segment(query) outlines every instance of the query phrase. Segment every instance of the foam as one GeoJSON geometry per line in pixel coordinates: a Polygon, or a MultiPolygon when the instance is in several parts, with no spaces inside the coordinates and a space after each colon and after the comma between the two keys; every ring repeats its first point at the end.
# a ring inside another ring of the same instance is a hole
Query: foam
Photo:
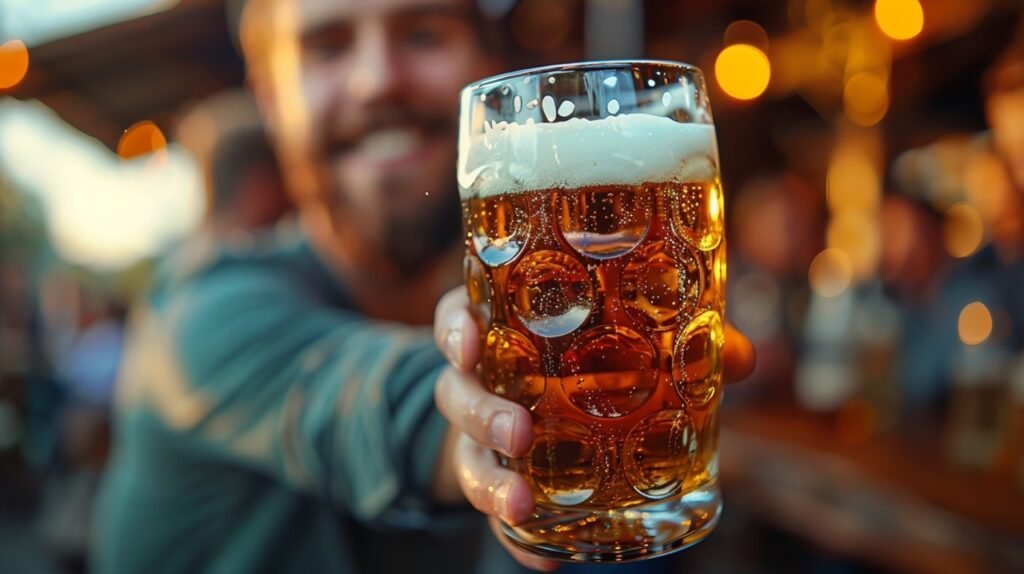
{"type": "Polygon", "coordinates": [[[462,198],[485,197],[501,194],[558,188],[569,189],[597,185],[634,185],[647,182],[672,181],[708,181],[717,175],[718,155],[713,125],[680,123],[669,118],[636,113],[591,120],[575,118],[563,122],[515,124],[501,123],[485,128],[484,132],[461,140],[458,179],[462,198]]]}

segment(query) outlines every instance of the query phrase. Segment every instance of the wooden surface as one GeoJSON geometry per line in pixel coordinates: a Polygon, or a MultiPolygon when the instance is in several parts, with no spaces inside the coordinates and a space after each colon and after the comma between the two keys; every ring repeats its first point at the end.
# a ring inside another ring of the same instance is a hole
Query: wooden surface
{"type": "Polygon", "coordinates": [[[827,419],[806,415],[796,410],[744,409],[728,411],[723,418],[721,472],[727,508],[730,500],[749,507],[762,518],[831,550],[875,562],[884,567],[900,571],[952,573],[1024,571],[1024,491],[1007,477],[959,469],[943,461],[937,444],[919,444],[895,437],[877,438],[856,446],[842,444],[827,419]]]}

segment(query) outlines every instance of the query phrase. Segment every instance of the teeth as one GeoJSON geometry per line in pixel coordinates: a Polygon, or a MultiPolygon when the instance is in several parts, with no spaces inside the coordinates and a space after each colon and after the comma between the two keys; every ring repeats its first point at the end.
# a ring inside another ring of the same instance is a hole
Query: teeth
{"type": "Polygon", "coordinates": [[[369,158],[379,161],[388,161],[409,155],[419,147],[422,139],[418,131],[411,129],[386,129],[371,133],[364,138],[360,146],[360,151],[369,158]]]}

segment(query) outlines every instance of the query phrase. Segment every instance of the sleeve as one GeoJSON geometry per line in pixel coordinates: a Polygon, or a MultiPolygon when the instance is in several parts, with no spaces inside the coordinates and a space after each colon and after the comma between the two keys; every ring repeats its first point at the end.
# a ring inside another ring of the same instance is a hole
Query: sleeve
{"type": "Polygon", "coordinates": [[[429,487],[444,439],[445,423],[433,405],[433,386],[445,363],[427,330],[369,320],[363,316],[320,304],[301,287],[282,277],[251,271],[200,279],[174,297],[161,314],[172,338],[169,342],[179,367],[187,405],[166,421],[184,444],[216,459],[232,461],[327,500],[369,525],[410,524],[430,510],[429,487]]]}

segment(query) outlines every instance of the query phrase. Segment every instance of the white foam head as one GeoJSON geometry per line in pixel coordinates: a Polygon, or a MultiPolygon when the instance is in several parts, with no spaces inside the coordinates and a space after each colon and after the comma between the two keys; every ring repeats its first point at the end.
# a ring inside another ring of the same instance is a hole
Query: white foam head
{"type": "Polygon", "coordinates": [[[714,128],[706,124],[680,123],[670,118],[636,113],[591,120],[575,118],[555,123],[497,124],[460,142],[458,181],[463,199],[537,190],[564,188],[569,189],[599,185],[636,185],[647,182],[682,181],[708,181],[717,176],[718,156],[714,128]]]}

